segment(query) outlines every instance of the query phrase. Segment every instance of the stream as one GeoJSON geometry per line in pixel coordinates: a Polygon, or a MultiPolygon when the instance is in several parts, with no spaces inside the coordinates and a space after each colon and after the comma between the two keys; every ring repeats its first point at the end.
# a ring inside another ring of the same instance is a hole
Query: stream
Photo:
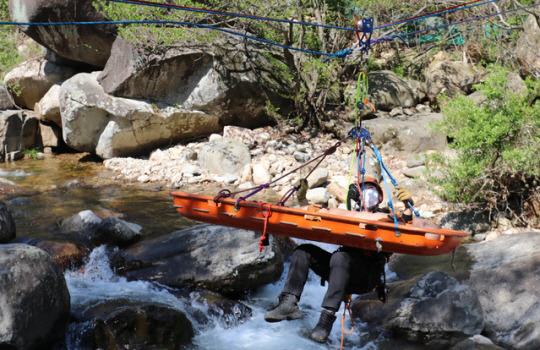
{"type": "MultiPolygon", "coordinates": [[[[106,170],[100,162],[88,161],[80,154],[50,156],[47,160],[25,160],[9,163],[3,163],[0,167],[0,177],[8,184],[2,187],[4,201],[10,205],[16,224],[18,240],[47,239],[58,239],[55,230],[56,222],[88,209],[103,217],[116,215],[127,221],[142,225],[144,237],[156,237],[196,224],[182,217],[174,209],[168,187],[154,184],[121,183],[115,179],[116,174],[106,170]]],[[[123,277],[116,275],[109,266],[108,250],[103,246],[94,249],[89,256],[84,271],[66,271],[65,276],[71,297],[72,310],[83,309],[87,306],[110,300],[121,300],[153,302],[184,311],[193,324],[195,332],[193,343],[186,349],[199,350],[206,349],[225,350],[248,349],[339,349],[341,341],[343,306],[339,312],[327,344],[318,344],[308,339],[309,333],[316,323],[320,314],[320,307],[325,291],[316,275],[310,274],[300,305],[304,315],[302,319],[286,322],[268,323],[263,320],[264,313],[276,302],[288,270],[287,262],[281,280],[254,291],[241,301],[252,309],[252,316],[246,319],[235,319],[234,315],[224,315],[212,317],[210,322],[202,322],[195,315],[208,309],[204,300],[196,291],[183,296],[168,287],[145,281],[128,281],[123,277]]],[[[398,348],[419,349],[424,347],[407,344],[397,344],[395,339],[390,340],[379,330],[357,322],[352,333],[344,336],[344,349],[393,349],[398,348]]],[[[71,323],[64,342],[67,350],[82,349],[82,335],[87,326],[83,323],[71,323]]],[[[210,194],[218,192],[214,187],[181,190],[210,194]]],[[[351,318],[347,315],[344,327],[347,332],[352,327],[351,318]]],[[[332,251],[336,246],[318,243],[322,247],[332,251]]],[[[388,270],[390,280],[394,274],[388,270]]]]}

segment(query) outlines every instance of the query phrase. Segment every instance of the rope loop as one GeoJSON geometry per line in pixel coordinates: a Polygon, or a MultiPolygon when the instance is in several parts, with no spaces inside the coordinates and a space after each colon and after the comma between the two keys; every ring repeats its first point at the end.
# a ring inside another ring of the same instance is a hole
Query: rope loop
{"type": "Polygon", "coordinates": [[[340,350],[344,349],[343,348],[344,335],[347,334],[351,334],[354,330],[354,321],[352,315],[352,299],[351,295],[345,295],[344,303],[345,301],[344,309],[342,317],[342,326],[341,343],[340,350]],[[351,329],[348,331],[345,330],[345,318],[347,311],[349,314],[349,316],[351,320],[351,325],[352,323],[351,329]]]}
{"type": "Polygon", "coordinates": [[[223,189],[218,192],[218,194],[214,197],[213,201],[217,204],[221,198],[222,199],[229,198],[231,195],[232,194],[230,190],[228,189],[223,189]]]}

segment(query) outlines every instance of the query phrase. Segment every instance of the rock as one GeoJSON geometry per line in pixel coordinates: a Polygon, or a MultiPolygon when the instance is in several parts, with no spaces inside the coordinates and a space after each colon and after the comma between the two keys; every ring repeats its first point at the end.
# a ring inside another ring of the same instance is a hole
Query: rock
{"type": "Polygon", "coordinates": [[[206,134],[220,129],[217,118],[197,111],[193,112],[172,108],[162,111],[150,103],[142,101],[117,98],[105,93],[96,80],[97,72],[91,74],[81,73],[68,80],[61,85],[60,102],[64,140],[68,146],[82,152],[92,152],[105,159],[120,156],[147,154],[150,150],[200,134],[206,134]]]}
{"type": "Polygon", "coordinates": [[[318,187],[320,188],[316,188],[308,190],[306,194],[306,198],[310,203],[317,204],[326,204],[330,198],[330,193],[326,188],[318,187]]]}
{"type": "Polygon", "coordinates": [[[226,138],[221,138],[208,142],[202,146],[198,154],[198,162],[202,168],[219,175],[224,175],[228,173],[240,175],[245,165],[251,163],[251,156],[248,147],[241,142],[226,138]]]}
{"type": "Polygon", "coordinates": [[[504,350],[504,349],[496,345],[488,338],[481,335],[475,335],[471,337],[458,342],[448,350],[504,350]]]}
{"type": "Polygon", "coordinates": [[[259,242],[260,234],[250,231],[220,226],[206,225],[199,225],[174,232],[168,235],[147,241],[142,241],[127,249],[119,252],[113,260],[118,272],[124,275],[129,279],[138,279],[154,281],[173,287],[198,287],[226,294],[234,294],[243,293],[257,287],[277,281],[280,277],[283,270],[283,260],[276,242],[271,238],[271,244],[259,254],[259,242]]]}
{"type": "Polygon", "coordinates": [[[410,178],[419,178],[423,176],[425,172],[426,167],[424,166],[418,166],[416,167],[403,169],[403,175],[410,178]]]}
{"type": "Polygon", "coordinates": [[[477,294],[472,288],[461,284],[454,278],[440,271],[435,271],[409,281],[401,281],[390,285],[390,294],[389,301],[385,304],[381,304],[376,298],[375,293],[369,294],[353,304],[353,315],[360,317],[364,321],[380,324],[395,335],[410,341],[420,341],[424,342],[436,339],[452,339],[480,334],[484,327],[484,315],[477,294]]]}
{"type": "Polygon", "coordinates": [[[16,236],[16,226],[10,208],[6,205],[7,204],[0,199],[0,244],[7,243],[16,236]]]}
{"type": "Polygon", "coordinates": [[[439,133],[435,133],[430,130],[430,124],[442,120],[442,116],[436,113],[411,116],[407,120],[387,119],[379,119],[379,118],[363,121],[363,126],[370,131],[371,137],[379,149],[387,153],[394,151],[403,151],[409,153],[422,153],[428,150],[437,150],[441,151],[447,148],[447,144],[446,135],[439,133]]]}
{"type": "Polygon", "coordinates": [[[189,163],[182,166],[182,172],[185,174],[190,174],[194,176],[197,176],[202,174],[203,173],[202,169],[198,166],[193,164],[189,164],[189,163]]]}
{"type": "Polygon", "coordinates": [[[479,242],[483,241],[487,238],[487,234],[483,233],[477,233],[479,234],[475,234],[472,236],[472,240],[476,242],[479,242]]]}
{"type": "Polygon", "coordinates": [[[335,182],[332,182],[326,187],[330,194],[334,197],[341,203],[342,203],[346,202],[347,194],[347,189],[335,182]]]}
{"type": "MultiPolygon", "coordinates": [[[[425,82],[421,82],[419,81],[406,78],[404,78],[404,80],[409,86],[412,90],[415,96],[415,99],[420,103],[427,100],[427,85],[425,82]]],[[[428,111],[419,111],[423,113],[433,112],[430,110],[428,111]]],[[[421,105],[419,106],[423,106],[425,105],[421,105]]]]}
{"type": "Polygon", "coordinates": [[[32,242],[32,246],[33,245],[43,250],[49,254],[52,258],[64,271],[68,269],[79,267],[83,264],[83,259],[86,253],[80,248],[76,245],[72,243],[61,242],[46,240],[44,241],[32,242]]]}
{"type": "Polygon", "coordinates": [[[12,95],[16,104],[24,107],[33,110],[35,106],[46,94],[53,85],[60,83],[71,77],[77,73],[75,69],[58,65],[41,58],[25,62],[11,70],[5,77],[4,82],[7,86],[12,86],[16,87],[17,93],[12,95]]]}
{"type": "Polygon", "coordinates": [[[22,151],[25,149],[30,149],[36,147],[37,139],[38,121],[34,114],[29,113],[25,115],[20,111],[0,111],[0,159],[3,160],[7,158],[13,160],[22,158],[22,151]],[[14,156],[9,156],[12,154],[18,154],[14,156]]]}
{"type": "Polygon", "coordinates": [[[55,124],[53,125],[48,125],[41,123],[39,125],[39,135],[41,136],[41,140],[37,143],[44,147],[58,147],[63,145],[62,133],[62,129],[55,124]]]}
{"type": "Polygon", "coordinates": [[[473,234],[485,232],[490,229],[489,212],[474,212],[465,210],[458,212],[453,212],[449,213],[442,218],[440,224],[441,228],[449,229],[467,232],[473,234]]]}
{"type": "Polygon", "coordinates": [[[100,224],[102,220],[95,214],[90,210],[85,210],[76,214],[69,218],[65,219],[59,224],[59,228],[62,233],[67,233],[74,234],[76,237],[81,238],[85,241],[90,241],[95,239],[96,231],[100,224]]]}
{"type": "Polygon", "coordinates": [[[260,185],[268,183],[271,181],[271,176],[268,170],[268,166],[269,165],[264,162],[262,163],[257,163],[252,166],[252,171],[253,181],[255,185],[260,185]]]}
{"type": "Polygon", "coordinates": [[[86,330],[86,347],[96,349],[130,348],[139,349],[178,349],[190,343],[194,335],[193,325],[183,312],[163,305],[148,303],[110,301],[90,306],[79,317],[83,320],[87,320],[91,325],[92,331],[86,330]]]}
{"type": "Polygon", "coordinates": [[[424,154],[407,154],[407,158],[406,163],[407,167],[412,168],[422,166],[426,164],[426,158],[424,154]]]}
{"type": "Polygon", "coordinates": [[[138,241],[142,236],[141,234],[142,226],[134,223],[131,223],[113,216],[111,216],[101,220],[96,227],[97,235],[96,240],[100,243],[111,243],[120,246],[124,246],[138,241]]]}
{"type": "Polygon", "coordinates": [[[309,188],[311,189],[319,186],[323,184],[328,180],[328,176],[329,174],[327,169],[325,168],[317,167],[311,174],[307,179],[308,180],[309,188]]]}
{"type": "Polygon", "coordinates": [[[540,50],[540,29],[537,20],[532,13],[525,22],[523,29],[524,29],[517,42],[516,49],[516,55],[525,73],[529,75],[538,76],[538,72],[540,72],[540,58],[537,54],[540,50]]]}
{"type": "Polygon", "coordinates": [[[60,111],[59,96],[60,96],[61,84],[54,84],[41,99],[38,104],[38,111],[41,121],[53,123],[62,128],[62,123],[60,111]]]}
{"type": "Polygon", "coordinates": [[[441,94],[445,94],[452,97],[458,94],[465,95],[465,93],[462,88],[466,79],[473,79],[475,75],[474,68],[464,62],[456,61],[449,61],[444,58],[440,59],[436,57],[427,69],[426,71],[427,95],[436,97],[441,94]]]}
{"type": "Polygon", "coordinates": [[[224,126],[223,133],[223,137],[233,139],[237,141],[241,142],[247,145],[251,150],[255,147],[257,143],[256,141],[254,132],[250,129],[233,126],[224,126]]]}
{"type": "Polygon", "coordinates": [[[508,90],[512,92],[513,93],[523,96],[524,95],[526,96],[528,92],[528,88],[526,84],[519,74],[515,72],[511,71],[507,73],[507,84],[508,90]]]}
{"type": "Polygon", "coordinates": [[[396,74],[390,71],[378,71],[368,73],[369,85],[369,97],[371,103],[374,104],[377,110],[390,111],[397,107],[414,107],[417,103],[417,98],[414,92],[409,85],[396,74]]]}
{"type": "MultiPolygon", "coordinates": [[[[167,48],[165,52],[156,53],[148,48],[139,47],[119,37],[114,43],[111,52],[111,56],[98,79],[106,92],[115,96],[129,98],[144,98],[190,111],[200,111],[219,118],[221,125],[234,125],[251,128],[275,123],[266,115],[265,108],[268,99],[278,104],[284,104],[278,101],[279,95],[267,88],[276,85],[275,76],[266,73],[258,74],[253,69],[262,69],[271,64],[266,55],[250,48],[249,55],[245,53],[245,44],[235,38],[223,37],[216,37],[210,45],[203,41],[186,39],[174,47],[167,48]]],[[[194,39],[199,35],[207,34],[209,30],[192,28],[190,32],[194,39]]]]}
{"type": "MultiPolygon", "coordinates": [[[[23,188],[19,186],[15,183],[14,182],[0,177],[0,194],[5,195],[12,195],[24,192],[23,188]]],[[[14,200],[10,200],[9,203],[11,207],[12,204],[10,203],[14,200]]]]}
{"type": "MultiPolygon", "coordinates": [[[[116,25],[85,25],[69,26],[20,26],[21,30],[30,37],[56,54],[67,59],[91,65],[95,67],[103,67],[109,57],[112,44],[116,35],[116,25]]],[[[14,21],[26,23],[31,22],[84,22],[103,21],[107,19],[94,7],[93,1],[81,0],[68,1],[58,0],[37,1],[33,0],[9,0],[9,7],[10,16],[14,21]]]]}
{"type": "Polygon", "coordinates": [[[299,163],[304,163],[308,162],[311,158],[308,153],[297,151],[295,151],[293,155],[296,161],[301,162],[299,163]]]}
{"type": "Polygon", "coordinates": [[[17,107],[15,106],[13,98],[9,92],[5,84],[1,82],[0,83],[0,110],[7,110],[14,109],[17,107]]]}
{"type": "Polygon", "coordinates": [[[476,261],[471,270],[469,279],[465,282],[477,291],[485,316],[485,328],[483,334],[502,347],[512,349],[540,349],[540,330],[538,326],[540,322],[540,291],[537,287],[540,283],[540,232],[528,232],[514,235],[504,235],[493,241],[481,243],[465,245],[466,249],[476,261]]]}
{"type": "Polygon", "coordinates": [[[471,94],[467,95],[467,98],[472,100],[476,106],[481,106],[485,103],[487,99],[486,98],[481,91],[476,91],[471,94]]]}
{"type": "Polygon", "coordinates": [[[48,349],[57,340],[65,335],[70,317],[70,297],[62,271],[47,253],[38,248],[22,244],[0,245],[0,308],[1,312],[0,333],[0,348],[11,349],[48,349]]]}

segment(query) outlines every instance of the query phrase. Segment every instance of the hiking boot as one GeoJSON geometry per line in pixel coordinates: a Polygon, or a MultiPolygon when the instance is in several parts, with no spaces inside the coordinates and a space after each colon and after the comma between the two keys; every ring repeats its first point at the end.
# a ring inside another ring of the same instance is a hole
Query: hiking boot
{"type": "Polygon", "coordinates": [[[286,293],[282,293],[279,297],[279,302],[277,306],[271,310],[266,313],[264,317],[267,322],[278,322],[284,320],[292,320],[297,319],[302,317],[302,313],[297,305],[298,301],[298,297],[292,294],[286,293]]]}
{"type": "Polygon", "coordinates": [[[310,338],[315,341],[321,343],[325,343],[331,331],[333,324],[337,317],[331,312],[325,309],[321,313],[320,318],[317,324],[310,334],[310,338]]]}

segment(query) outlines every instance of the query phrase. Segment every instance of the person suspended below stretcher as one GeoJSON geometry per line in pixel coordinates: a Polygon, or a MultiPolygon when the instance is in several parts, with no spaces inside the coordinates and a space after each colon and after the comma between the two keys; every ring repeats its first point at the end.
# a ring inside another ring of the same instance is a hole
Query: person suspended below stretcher
{"type": "MultiPolygon", "coordinates": [[[[301,244],[295,248],[286,281],[280,296],[278,305],[266,313],[264,317],[267,322],[276,322],[301,318],[303,314],[298,306],[310,269],[321,278],[322,285],[328,282],[327,290],[322,303],[322,310],[319,321],[310,334],[310,338],[317,342],[323,343],[327,340],[336,317],[335,315],[346,295],[367,293],[378,287],[380,300],[386,301],[386,287],[384,271],[384,267],[392,253],[381,252],[342,246],[332,253],[312,244],[301,244]]],[[[378,208],[383,200],[383,192],[378,182],[373,177],[364,177],[363,182],[350,185],[347,197],[347,208],[353,211],[346,211],[342,209],[320,209],[331,213],[341,215],[354,216],[377,221],[387,218],[388,214],[378,208]]],[[[397,197],[406,205],[400,219],[406,223],[413,221],[412,212],[408,205],[414,203],[408,190],[398,189],[397,197]]],[[[308,184],[303,182],[297,193],[301,202],[304,198],[304,194],[308,184]]]]}

